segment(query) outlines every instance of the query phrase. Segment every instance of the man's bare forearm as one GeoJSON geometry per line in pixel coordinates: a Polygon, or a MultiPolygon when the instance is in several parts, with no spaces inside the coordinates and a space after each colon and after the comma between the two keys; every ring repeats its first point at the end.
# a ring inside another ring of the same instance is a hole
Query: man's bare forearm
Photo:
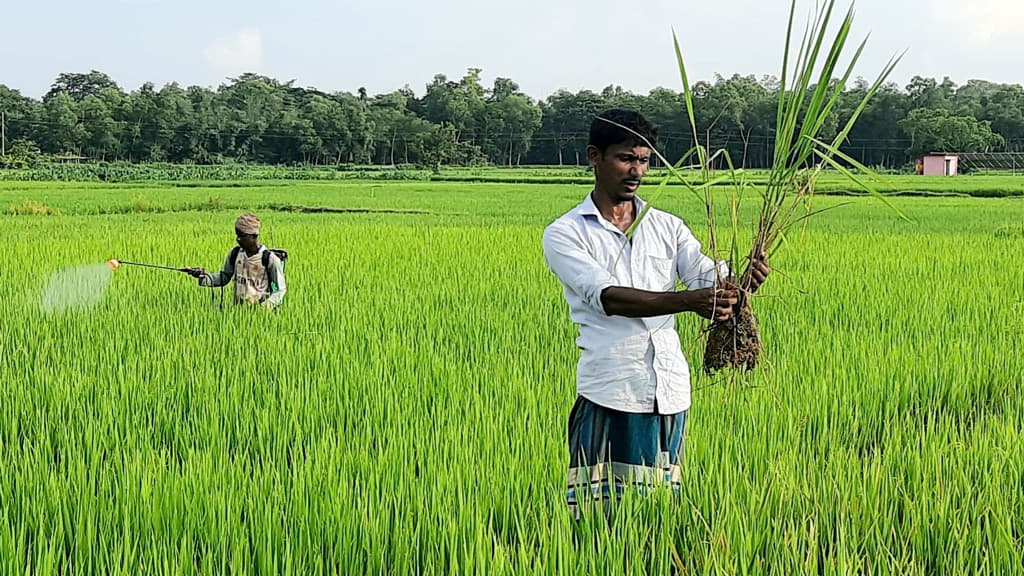
{"type": "Polygon", "coordinates": [[[651,317],[693,311],[691,293],[687,291],[669,292],[656,292],[624,287],[613,287],[605,288],[601,295],[602,302],[606,314],[610,316],[622,316],[636,318],[651,317]]]}

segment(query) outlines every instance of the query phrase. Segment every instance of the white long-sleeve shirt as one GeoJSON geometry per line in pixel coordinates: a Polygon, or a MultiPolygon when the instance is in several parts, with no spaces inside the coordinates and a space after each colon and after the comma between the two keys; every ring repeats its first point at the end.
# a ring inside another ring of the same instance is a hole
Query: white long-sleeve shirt
{"type": "MultiPolygon", "coordinates": [[[[643,318],[632,318],[606,315],[601,299],[602,290],[615,285],[653,291],[673,291],[678,278],[689,290],[713,286],[716,279],[716,263],[702,252],[700,243],[680,218],[654,208],[650,209],[628,242],[625,234],[602,216],[589,193],[584,201],[548,226],[543,234],[543,252],[548,265],[563,284],[571,318],[580,328],[576,342],[581,351],[577,369],[577,393],[598,404],[622,412],[651,413],[674,414],[690,408],[690,375],[672,315],[643,318]]],[[[634,207],[638,216],[646,203],[637,197],[634,207]]],[[[724,276],[729,272],[725,262],[719,262],[718,273],[724,276]]]]}

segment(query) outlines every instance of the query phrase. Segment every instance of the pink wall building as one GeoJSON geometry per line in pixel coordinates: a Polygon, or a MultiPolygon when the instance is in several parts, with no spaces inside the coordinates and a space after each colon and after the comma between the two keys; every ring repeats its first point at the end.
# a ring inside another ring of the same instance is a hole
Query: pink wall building
{"type": "Polygon", "coordinates": [[[928,175],[953,176],[958,174],[958,155],[954,154],[931,154],[923,157],[923,174],[928,175]]]}

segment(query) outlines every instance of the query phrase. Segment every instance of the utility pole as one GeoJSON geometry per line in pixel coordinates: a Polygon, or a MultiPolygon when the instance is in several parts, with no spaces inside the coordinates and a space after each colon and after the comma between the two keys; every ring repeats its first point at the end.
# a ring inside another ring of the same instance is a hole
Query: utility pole
{"type": "Polygon", "coordinates": [[[0,156],[6,157],[6,147],[5,124],[5,112],[0,111],[0,156]]]}

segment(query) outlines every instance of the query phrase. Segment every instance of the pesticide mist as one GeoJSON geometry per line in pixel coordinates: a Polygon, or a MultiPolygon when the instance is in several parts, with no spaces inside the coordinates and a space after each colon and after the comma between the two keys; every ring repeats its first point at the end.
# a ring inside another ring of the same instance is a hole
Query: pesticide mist
{"type": "Polygon", "coordinates": [[[112,277],[113,271],[107,263],[102,264],[88,265],[65,269],[54,273],[42,294],[41,307],[46,313],[60,312],[70,309],[89,309],[100,301],[112,277]]]}

